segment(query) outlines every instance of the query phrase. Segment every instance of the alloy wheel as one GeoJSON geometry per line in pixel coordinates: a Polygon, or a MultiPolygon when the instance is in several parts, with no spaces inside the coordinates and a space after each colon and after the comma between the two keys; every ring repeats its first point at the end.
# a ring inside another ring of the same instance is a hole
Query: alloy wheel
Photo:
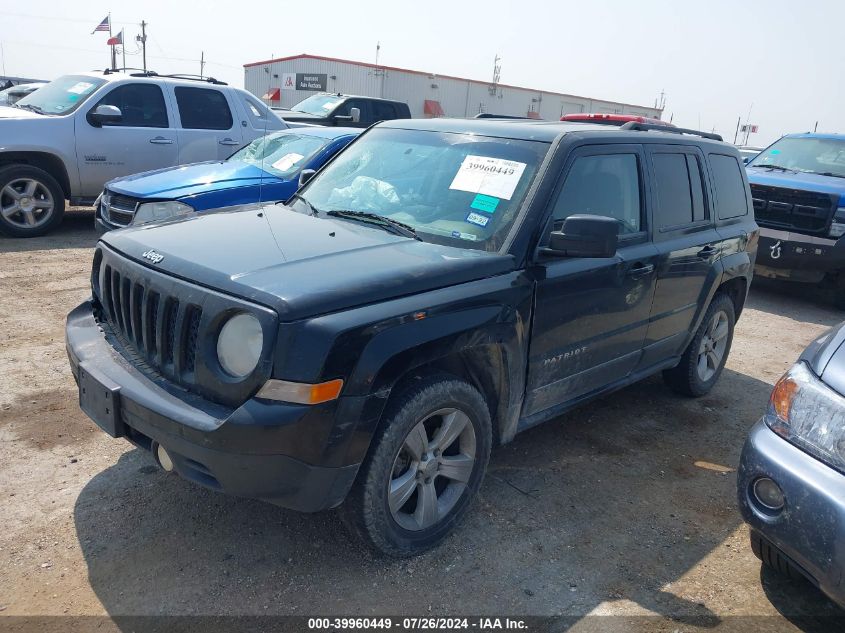
{"type": "Polygon", "coordinates": [[[446,408],[434,412],[416,424],[409,433],[394,460],[393,468],[388,486],[388,503],[391,514],[396,523],[406,530],[417,531],[432,527],[447,517],[457,503],[465,489],[475,468],[477,443],[473,424],[466,414],[456,408],[446,408]]]}
{"type": "Polygon", "coordinates": [[[18,228],[31,229],[39,226],[49,221],[55,207],[55,202],[49,188],[43,183],[33,178],[20,178],[8,182],[0,191],[0,212],[5,221],[18,228]]]}
{"type": "Polygon", "coordinates": [[[712,318],[702,338],[698,353],[697,369],[699,378],[704,382],[709,381],[719,369],[727,348],[728,336],[730,329],[728,315],[723,311],[718,311],[712,318]]]}

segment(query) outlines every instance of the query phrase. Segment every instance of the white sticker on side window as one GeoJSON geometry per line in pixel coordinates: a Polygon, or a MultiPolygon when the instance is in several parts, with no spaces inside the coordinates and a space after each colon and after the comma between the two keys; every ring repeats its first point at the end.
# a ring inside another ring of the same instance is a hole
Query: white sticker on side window
{"type": "Polygon", "coordinates": [[[463,161],[449,188],[479,194],[510,200],[526,167],[525,163],[496,158],[471,155],[467,155],[463,161]]]}
{"type": "Polygon", "coordinates": [[[297,163],[303,159],[303,155],[296,153],[288,153],[280,158],[272,164],[273,167],[281,171],[287,171],[297,163]]]}

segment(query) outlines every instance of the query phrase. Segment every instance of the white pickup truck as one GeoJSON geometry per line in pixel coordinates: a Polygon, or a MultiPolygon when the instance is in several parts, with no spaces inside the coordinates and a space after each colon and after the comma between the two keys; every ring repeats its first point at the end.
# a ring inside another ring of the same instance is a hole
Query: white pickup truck
{"type": "Polygon", "coordinates": [[[160,76],[152,72],[138,73],[98,71],[60,77],[10,107],[0,107],[0,233],[15,237],[29,237],[45,234],[60,222],[68,199],[72,205],[92,204],[107,181],[117,177],[187,163],[223,159],[266,132],[289,126],[252,94],[211,79],[194,79],[183,76],[160,76]]]}

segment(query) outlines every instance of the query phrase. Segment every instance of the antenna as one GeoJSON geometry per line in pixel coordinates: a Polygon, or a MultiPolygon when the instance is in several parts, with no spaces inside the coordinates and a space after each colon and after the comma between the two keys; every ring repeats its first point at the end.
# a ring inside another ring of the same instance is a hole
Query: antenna
{"type": "Polygon", "coordinates": [[[205,62],[204,61],[204,51],[201,51],[200,68],[200,78],[203,78],[205,62]]]}

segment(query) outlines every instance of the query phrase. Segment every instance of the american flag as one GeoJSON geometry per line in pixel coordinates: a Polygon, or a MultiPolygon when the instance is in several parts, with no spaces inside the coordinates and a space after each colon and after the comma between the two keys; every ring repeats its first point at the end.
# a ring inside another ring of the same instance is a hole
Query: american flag
{"type": "Polygon", "coordinates": [[[101,31],[110,32],[110,16],[106,16],[101,22],[92,32],[92,34],[96,33],[101,31]]]}

